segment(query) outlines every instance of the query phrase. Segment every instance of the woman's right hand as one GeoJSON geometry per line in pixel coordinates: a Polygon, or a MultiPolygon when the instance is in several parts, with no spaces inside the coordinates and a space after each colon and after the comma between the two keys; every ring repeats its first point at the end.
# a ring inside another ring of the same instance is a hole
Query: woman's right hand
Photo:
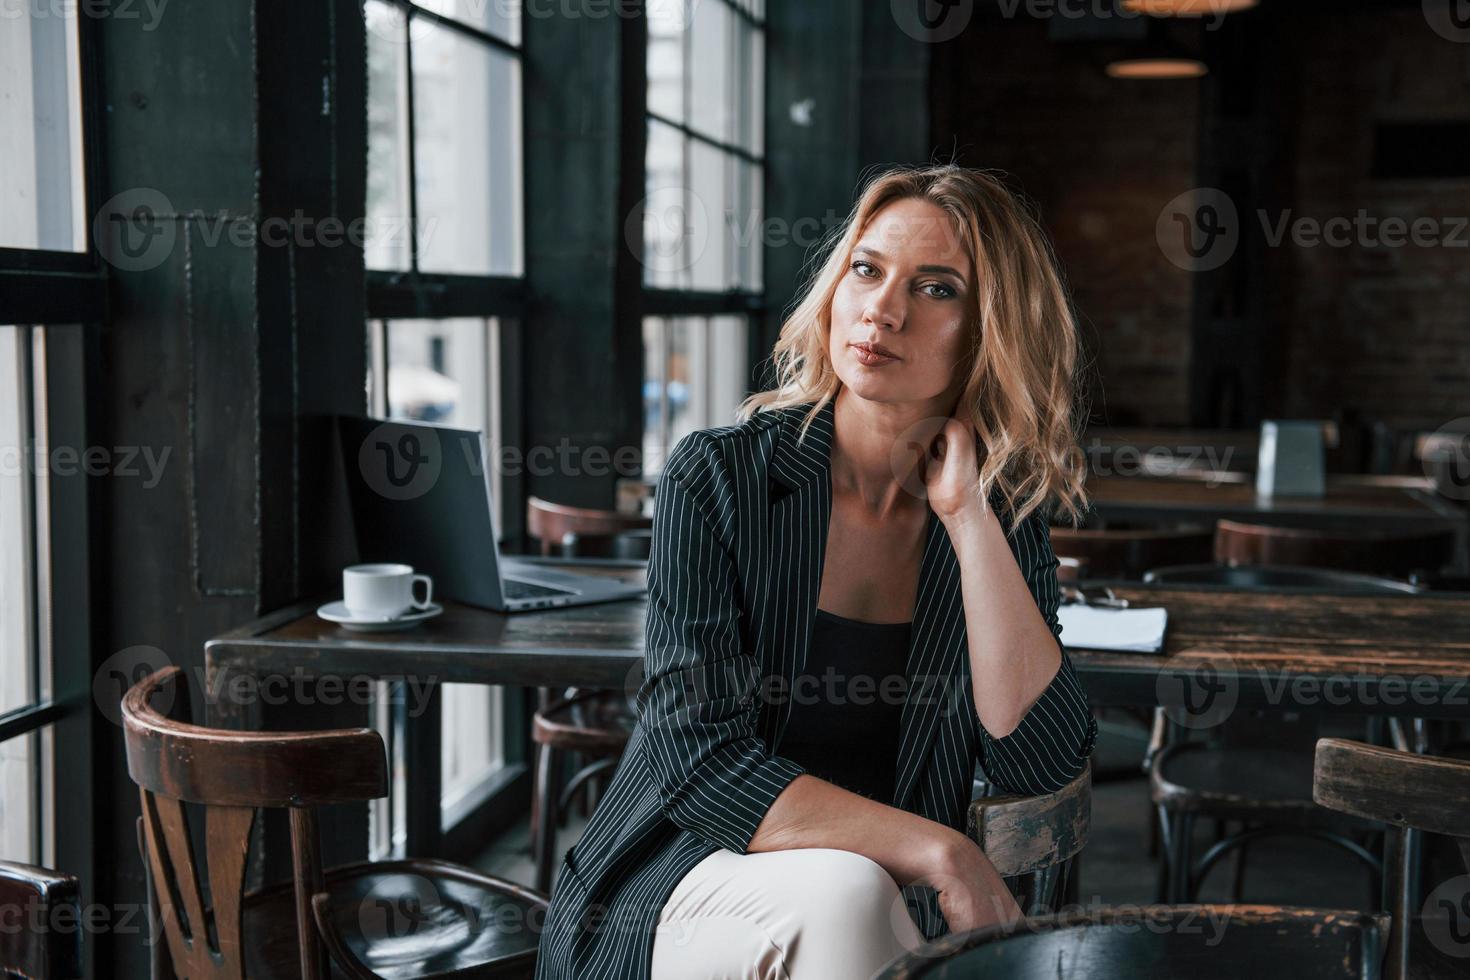
{"type": "Polygon", "coordinates": [[[1022,912],[991,862],[972,840],[957,833],[943,841],[937,849],[932,870],[918,882],[937,889],[939,905],[951,932],[957,934],[985,926],[1011,923],[1022,919],[1022,912]]]}

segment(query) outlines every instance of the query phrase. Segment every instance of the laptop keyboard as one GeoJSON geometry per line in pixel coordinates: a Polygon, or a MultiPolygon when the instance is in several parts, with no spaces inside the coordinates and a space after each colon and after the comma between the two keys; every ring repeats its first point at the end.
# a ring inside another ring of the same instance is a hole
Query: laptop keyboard
{"type": "Polygon", "coordinates": [[[577,594],[572,590],[550,587],[512,579],[503,579],[502,584],[505,599],[523,599],[577,594]]]}

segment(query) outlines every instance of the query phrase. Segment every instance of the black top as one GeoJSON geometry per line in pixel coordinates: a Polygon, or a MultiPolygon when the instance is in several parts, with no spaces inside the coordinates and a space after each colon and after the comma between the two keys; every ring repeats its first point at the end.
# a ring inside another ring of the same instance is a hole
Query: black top
{"type": "Polygon", "coordinates": [[[879,624],[852,620],[818,609],[806,666],[794,679],[790,694],[792,705],[789,720],[778,748],[778,754],[801,765],[809,774],[891,805],[895,782],[911,623],[879,624]]]}

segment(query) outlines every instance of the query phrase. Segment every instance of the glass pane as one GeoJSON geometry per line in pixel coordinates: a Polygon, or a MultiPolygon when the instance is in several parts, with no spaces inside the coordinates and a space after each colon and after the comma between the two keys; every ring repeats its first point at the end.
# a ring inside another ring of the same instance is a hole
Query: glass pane
{"type": "Polygon", "coordinates": [[[416,18],[412,44],[415,177],[418,209],[419,267],[424,270],[444,273],[518,275],[522,272],[520,68],[519,59],[452,30],[416,18]]]}
{"type": "Polygon", "coordinates": [[[389,416],[435,422],[466,429],[487,429],[489,422],[489,381],[487,369],[487,326],[484,320],[471,318],[423,320],[394,320],[388,326],[387,373],[386,391],[389,416]]]}
{"type": "Polygon", "coordinates": [[[40,863],[39,844],[39,809],[40,791],[37,753],[38,737],[36,733],[28,733],[0,743],[0,859],[25,863],[40,863]]]}
{"type": "Polygon", "coordinates": [[[35,594],[34,589],[34,483],[37,460],[32,436],[30,368],[28,359],[29,331],[15,326],[0,326],[0,448],[0,532],[0,539],[8,544],[0,553],[0,714],[37,701],[35,594]]]}
{"type": "Polygon", "coordinates": [[[689,282],[694,289],[722,291],[738,285],[735,263],[742,233],[751,230],[743,226],[742,215],[736,206],[735,194],[736,158],[696,139],[689,142],[690,186],[697,203],[693,207],[701,208],[708,217],[709,231],[701,243],[697,237],[691,244],[689,282]]]}
{"type": "Polygon", "coordinates": [[[705,427],[728,425],[735,423],[737,408],[746,395],[749,365],[748,340],[749,318],[738,315],[712,317],[705,326],[707,358],[702,400],[705,427]]]}
{"type": "Polygon", "coordinates": [[[737,409],[746,394],[749,364],[748,345],[749,319],[738,314],[712,317],[645,318],[643,325],[644,359],[644,474],[649,476],[660,470],[669,450],[690,431],[735,423],[737,409]]]}
{"type": "Polygon", "coordinates": [[[746,43],[744,55],[740,60],[743,73],[745,127],[739,144],[756,156],[762,155],[764,150],[764,122],[765,36],[763,31],[742,25],[743,36],[746,43]]]}
{"type": "Polygon", "coordinates": [[[676,122],[685,122],[685,73],[684,58],[687,39],[687,8],[683,3],[672,2],[654,3],[647,8],[647,74],[648,78],[647,107],[649,111],[676,122]]]}
{"type": "Polygon", "coordinates": [[[407,144],[405,20],[400,10],[377,0],[367,0],[364,10],[367,24],[368,120],[368,143],[365,260],[368,269],[402,270],[410,267],[410,223],[407,144]]]}
{"type": "Polygon", "coordinates": [[[694,6],[691,41],[691,63],[700,67],[692,73],[690,114],[689,123],[692,128],[722,142],[735,141],[735,121],[737,113],[734,97],[736,92],[732,84],[734,67],[735,15],[723,2],[702,2],[694,6]]]}
{"type": "Polygon", "coordinates": [[[671,438],[675,442],[689,431],[734,423],[736,407],[745,395],[747,354],[746,347],[746,318],[737,315],[708,318],[679,318],[671,336],[670,375],[682,377],[683,382],[681,396],[677,401],[671,398],[671,438]]]}
{"type": "Polygon", "coordinates": [[[520,44],[521,16],[522,0],[416,0],[418,6],[456,20],[513,44],[520,44]]]}
{"type": "Polygon", "coordinates": [[[695,318],[679,317],[669,321],[667,373],[669,398],[669,447],[676,445],[683,436],[703,426],[699,424],[699,411],[705,361],[704,320],[695,318]]]}
{"type": "Polygon", "coordinates": [[[6,135],[0,183],[0,247],[70,251],[85,251],[87,239],[85,212],[77,16],[62,16],[62,5],[16,3],[0,14],[5,26],[0,31],[0,132],[6,135]]]}
{"type": "Polygon", "coordinates": [[[646,317],[643,322],[642,329],[644,352],[644,376],[643,389],[644,411],[643,471],[646,476],[660,471],[669,448],[665,437],[667,414],[665,376],[667,361],[664,347],[665,321],[658,317],[646,317]]]}
{"type": "Polygon", "coordinates": [[[501,737],[503,688],[471,684],[443,684],[442,689],[442,733],[441,804],[452,805],[488,776],[499,770],[504,765],[504,745],[501,737]]]}
{"type": "Polygon", "coordinates": [[[737,285],[747,290],[758,291],[762,289],[762,260],[763,250],[761,236],[764,227],[763,196],[763,170],[761,166],[736,158],[735,163],[739,179],[735,215],[737,263],[735,276],[737,285]]]}
{"type": "Polygon", "coordinates": [[[670,288],[688,285],[696,253],[702,250],[710,231],[712,214],[691,193],[685,176],[684,161],[689,142],[677,128],[649,120],[645,165],[645,193],[643,223],[644,282],[648,285],[670,288]]]}

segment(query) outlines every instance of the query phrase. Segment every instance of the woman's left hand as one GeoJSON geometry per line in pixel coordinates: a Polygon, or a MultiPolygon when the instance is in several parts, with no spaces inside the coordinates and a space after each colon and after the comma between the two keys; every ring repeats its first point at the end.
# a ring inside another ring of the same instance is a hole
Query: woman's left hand
{"type": "Polygon", "coordinates": [[[923,476],[930,507],[952,533],[961,526],[987,519],[990,513],[989,503],[977,488],[978,462],[975,431],[970,422],[951,416],[936,437],[923,462],[923,476]]]}

